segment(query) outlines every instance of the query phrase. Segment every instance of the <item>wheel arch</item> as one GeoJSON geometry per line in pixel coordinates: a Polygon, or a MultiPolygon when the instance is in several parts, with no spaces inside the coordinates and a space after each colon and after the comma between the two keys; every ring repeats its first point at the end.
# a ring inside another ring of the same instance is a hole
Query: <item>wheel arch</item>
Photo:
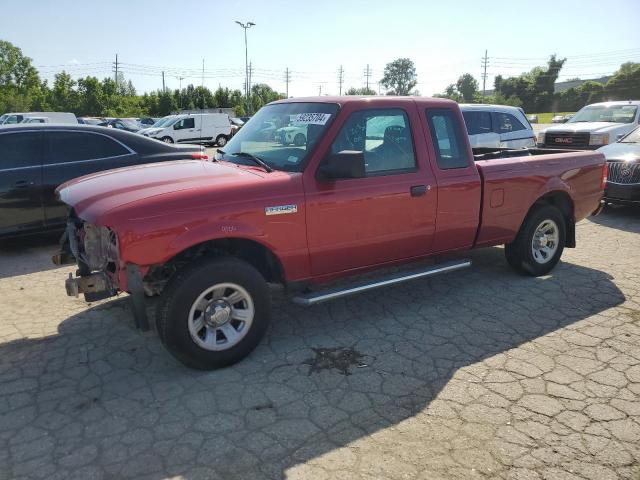
{"type": "Polygon", "coordinates": [[[155,265],[151,267],[145,276],[144,280],[146,284],[148,294],[159,294],[170,277],[185,266],[194,262],[201,258],[216,256],[230,256],[244,260],[258,270],[263,276],[267,282],[286,284],[286,278],[283,264],[279,257],[269,248],[256,240],[242,237],[227,237],[203,241],[189,246],[177,253],[161,265],[155,265]]]}
{"type": "Polygon", "coordinates": [[[575,215],[574,211],[575,205],[570,195],[565,190],[553,190],[545,193],[534,201],[527,213],[525,219],[537,208],[542,205],[550,205],[556,207],[562,214],[565,219],[566,225],[566,242],[565,246],[568,248],[575,248],[576,244],[575,227],[575,215]]]}

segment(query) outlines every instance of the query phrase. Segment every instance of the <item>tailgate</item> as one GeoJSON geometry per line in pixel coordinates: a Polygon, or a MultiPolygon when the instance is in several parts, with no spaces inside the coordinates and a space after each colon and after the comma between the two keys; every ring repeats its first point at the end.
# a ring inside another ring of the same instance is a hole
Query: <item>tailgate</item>
{"type": "Polygon", "coordinates": [[[527,213],[533,204],[543,196],[558,193],[568,196],[573,206],[575,220],[579,221],[589,215],[598,207],[603,194],[602,185],[602,171],[605,160],[602,153],[581,151],[583,152],[567,152],[479,161],[475,162],[483,180],[483,195],[480,226],[476,242],[476,246],[491,245],[511,242],[517,233],[527,213]]]}

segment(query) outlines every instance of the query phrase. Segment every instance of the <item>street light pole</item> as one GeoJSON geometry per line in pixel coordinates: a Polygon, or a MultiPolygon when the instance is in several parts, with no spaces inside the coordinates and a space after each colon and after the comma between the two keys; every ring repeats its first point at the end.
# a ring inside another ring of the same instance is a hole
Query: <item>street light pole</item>
{"type": "Polygon", "coordinates": [[[236,20],[236,23],[241,26],[244,30],[245,52],[245,89],[247,112],[247,116],[250,112],[250,102],[249,95],[250,91],[249,80],[248,54],[247,33],[247,29],[248,29],[255,25],[255,23],[251,22],[242,23],[242,22],[236,20]]]}

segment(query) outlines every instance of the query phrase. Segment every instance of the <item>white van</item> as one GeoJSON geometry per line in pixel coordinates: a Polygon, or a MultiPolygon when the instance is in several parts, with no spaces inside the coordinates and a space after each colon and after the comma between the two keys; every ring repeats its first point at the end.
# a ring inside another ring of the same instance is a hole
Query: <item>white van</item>
{"type": "Polygon", "coordinates": [[[0,116],[0,125],[5,125],[21,123],[25,123],[25,120],[31,118],[36,118],[40,120],[28,123],[47,123],[70,124],[78,124],[77,118],[73,113],[65,112],[24,112],[18,113],[12,112],[0,116]]]}
{"type": "Polygon", "coordinates": [[[223,147],[231,137],[231,124],[228,114],[220,113],[204,113],[202,114],[187,114],[175,115],[169,120],[162,123],[160,127],[153,127],[145,129],[141,132],[143,135],[163,141],[167,143],[180,143],[213,144],[223,147]]]}

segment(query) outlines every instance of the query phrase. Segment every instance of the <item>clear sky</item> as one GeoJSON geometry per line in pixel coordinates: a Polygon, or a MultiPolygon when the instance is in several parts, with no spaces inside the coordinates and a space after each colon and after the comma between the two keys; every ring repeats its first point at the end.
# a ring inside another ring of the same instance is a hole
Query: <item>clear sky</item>
{"type": "Polygon", "coordinates": [[[249,56],[254,68],[252,83],[263,82],[284,93],[284,70],[291,69],[290,96],[312,95],[338,92],[338,68],[344,65],[345,87],[363,87],[365,67],[371,65],[371,86],[376,89],[386,63],[398,57],[409,57],[417,64],[418,89],[424,96],[439,92],[467,71],[481,81],[481,58],[487,48],[489,59],[487,89],[492,88],[494,74],[514,75],[543,63],[552,52],[569,59],[559,79],[596,77],[613,72],[623,61],[640,61],[640,0],[540,0],[536,2],[508,1],[427,1],[377,0],[359,1],[195,0],[21,1],[1,0],[0,38],[16,44],[32,59],[44,78],[53,78],[54,72],[65,69],[75,77],[91,74],[101,78],[111,74],[117,52],[125,77],[132,79],[139,92],[162,88],[161,70],[165,71],[166,87],[177,89],[181,75],[183,87],[188,83],[200,84],[203,57],[205,62],[205,85],[213,89],[220,85],[242,89],[244,78],[244,39],[242,30],[234,21],[251,21],[257,24],[248,31],[249,56]]]}

